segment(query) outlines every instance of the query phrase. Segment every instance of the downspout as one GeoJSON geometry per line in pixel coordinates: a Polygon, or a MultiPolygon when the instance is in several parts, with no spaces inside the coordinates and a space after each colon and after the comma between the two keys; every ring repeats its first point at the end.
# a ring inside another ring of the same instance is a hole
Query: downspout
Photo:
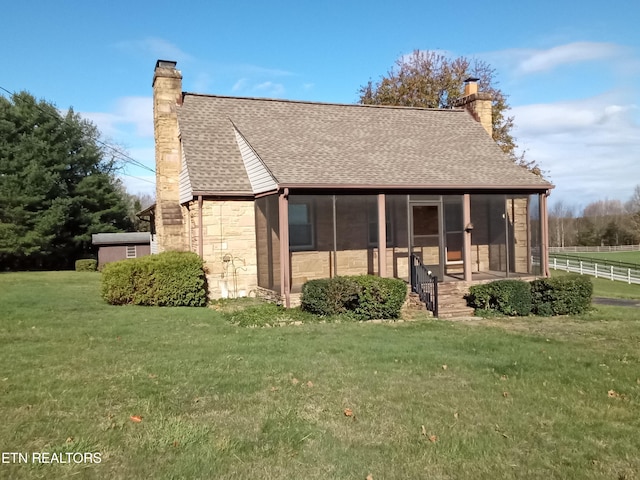
{"type": "Polygon", "coordinates": [[[198,199],[198,220],[199,228],[198,249],[198,253],[201,259],[204,259],[203,254],[203,240],[204,236],[203,231],[204,228],[203,223],[203,196],[199,194],[198,199]]]}

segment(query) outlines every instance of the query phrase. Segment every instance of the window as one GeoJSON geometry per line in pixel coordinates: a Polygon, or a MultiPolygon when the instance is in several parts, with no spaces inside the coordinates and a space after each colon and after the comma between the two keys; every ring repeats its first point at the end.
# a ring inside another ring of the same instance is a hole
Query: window
{"type": "MultiPolygon", "coordinates": [[[[378,246],[378,208],[377,202],[370,202],[368,208],[368,240],[369,246],[374,247],[378,246]]],[[[388,247],[393,247],[393,233],[391,217],[391,210],[387,209],[385,213],[386,245],[388,247]]]]}
{"type": "Polygon", "coordinates": [[[136,246],[134,245],[127,245],[126,250],[126,258],[136,258],[136,246]]]}
{"type": "Polygon", "coordinates": [[[309,201],[298,203],[289,203],[289,242],[291,250],[314,249],[314,237],[312,211],[312,203],[309,201]]]}

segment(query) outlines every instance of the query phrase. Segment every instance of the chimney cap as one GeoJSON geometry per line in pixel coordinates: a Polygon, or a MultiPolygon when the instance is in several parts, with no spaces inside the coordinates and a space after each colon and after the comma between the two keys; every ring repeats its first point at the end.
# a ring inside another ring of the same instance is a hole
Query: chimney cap
{"type": "Polygon", "coordinates": [[[177,63],[176,61],[167,60],[163,60],[159,59],[156,63],[156,67],[154,68],[170,68],[174,69],[176,67],[177,63]]]}
{"type": "Polygon", "coordinates": [[[471,76],[467,78],[463,81],[466,84],[471,83],[475,83],[479,81],[480,79],[475,77],[471,77],[471,76]]]}

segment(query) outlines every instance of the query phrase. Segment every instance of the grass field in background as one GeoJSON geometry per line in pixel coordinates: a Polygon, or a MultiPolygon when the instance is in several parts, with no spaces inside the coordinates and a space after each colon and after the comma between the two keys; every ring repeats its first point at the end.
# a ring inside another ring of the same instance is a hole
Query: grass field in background
{"type": "MultiPolygon", "coordinates": [[[[598,259],[635,264],[640,266],[640,251],[624,251],[622,252],[573,252],[559,253],[559,255],[566,255],[575,256],[599,260],[598,259]]],[[[549,255],[553,257],[553,254],[549,255]]]]}
{"type": "Polygon", "coordinates": [[[100,452],[101,464],[34,464],[0,463],[0,478],[345,479],[469,478],[640,479],[640,317],[637,309],[601,307],[581,317],[476,320],[462,323],[424,319],[407,323],[333,323],[267,328],[243,328],[226,323],[221,312],[205,308],[113,307],[99,299],[99,273],[0,273],[0,449],[4,452],[100,452]]]}

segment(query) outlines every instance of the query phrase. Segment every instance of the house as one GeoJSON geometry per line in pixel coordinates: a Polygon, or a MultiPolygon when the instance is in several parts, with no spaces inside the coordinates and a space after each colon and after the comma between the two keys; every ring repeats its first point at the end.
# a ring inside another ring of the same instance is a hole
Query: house
{"type": "Polygon", "coordinates": [[[126,233],[100,233],[92,235],[92,244],[98,247],[98,267],[101,268],[107,263],[130,258],[135,258],[151,254],[151,234],[148,232],[128,232],[126,233]]]}
{"type": "Polygon", "coordinates": [[[176,68],[176,62],[158,60],[153,79],[157,187],[155,216],[158,250],[194,250],[205,260],[212,298],[257,295],[280,299],[287,307],[296,303],[302,285],[308,280],[338,275],[371,274],[410,280],[411,266],[420,264],[441,282],[465,285],[488,279],[548,275],[547,244],[547,197],[552,184],[516,164],[491,139],[491,97],[478,91],[476,82],[469,81],[458,109],[440,109],[332,104],[270,99],[225,97],[182,92],[182,75],[176,68]]]}

